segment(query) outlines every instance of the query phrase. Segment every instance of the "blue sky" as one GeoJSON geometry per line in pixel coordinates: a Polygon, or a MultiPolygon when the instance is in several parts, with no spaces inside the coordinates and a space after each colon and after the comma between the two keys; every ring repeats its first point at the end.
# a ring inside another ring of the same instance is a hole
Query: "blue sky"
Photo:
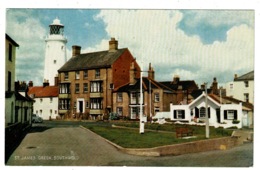
{"type": "Polygon", "coordinates": [[[110,37],[115,37],[119,42],[119,48],[128,48],[140,64],[143,60],[143,69],[147,69],[149,61],[154,68],[156,81],[171,81],[174,75],[179,75],[182,80],[195,80],[199,85],[204,82],[212,83],[213,77],[216,77],[219,83],[223,85],[227,82],[232,81],[234,74],[242,75],[254,69],[254,40],[255,22],[253,10],[131,10],[65,9],[6,9],[6,31],[12,38],[18,42],[20,46],[17,52],[17,80],[33,80],[35,85],[40,85],[43,80],[44,52],[45,44],[44,37],[48,34],[49,28],[48,26],[57,16],[65,27],[65,34],[68,39],[67,47],[68,49],[68,58],[71,58],[71,45],[80,45],[83,52],[107,50],[110,37]]]}

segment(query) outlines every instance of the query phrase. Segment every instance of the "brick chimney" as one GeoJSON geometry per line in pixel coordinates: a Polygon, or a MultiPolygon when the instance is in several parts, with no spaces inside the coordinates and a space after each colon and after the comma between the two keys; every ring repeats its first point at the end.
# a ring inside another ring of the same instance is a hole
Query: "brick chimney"
{"type": "Polygon", "coordinates": [[[59,84],[58,76],[57,74],[54,78],[54,86],[58,86],[59,84]]]}
{"type": "Polygon", "coordinates": [[[130,68],[130,74],[129,72],[130,75],[129,80],[130,78],[129,83],[132,85],[136,83],[136,81],[135,77],[136,79],[135,74],[135,69],[134,62],[132,62],[130,68]]]}
{"type": "Polygon", "coordinates": [[[176,84],[180,81],[180,77],[178,75],[174,75],[173,79],[173,83],[176,84]]]}
{"type": "Polygon", "coordinates": [[[150,79],[154,79],[155,77],[155,73],[153,69],[153,67],[151,67],[151,63],[149,63],[148,77],[150,79]]]}
{"type": "Polygon", "coordinates": [[[218,83],[216,77],[214,77],[213,80],[211,87],[211,89],[212,89],[214,94],[218,95],[218,83]]]}
{"type": "Polygon", "coordinates": [[[234,76],[234,80],[237,79],[238,75],[236,73],[234,76]]]}
{"type": "Polygon", "coordinates": [[[43,87],[49,86],[49,81],[45,79],[44,78],[43,87]]]}
{"type": "Polygon", "coordinates": [[[72,45],[72,57],[74,57],[78,55],[80,55],[81,51],[81,46],[74,45],[73,47],[72,45]]]}
{"type": "Polygon", "coordinates": [[[28,85],[29,87],[33,87],[33,81],[29,81],[28,85]]]}
{"type": "Polygon", "coordinates": [[[109,52],[114,52],[118,50],[118,42],[115,38],[111,38],[111,40],[109,42],[109,52]]]}

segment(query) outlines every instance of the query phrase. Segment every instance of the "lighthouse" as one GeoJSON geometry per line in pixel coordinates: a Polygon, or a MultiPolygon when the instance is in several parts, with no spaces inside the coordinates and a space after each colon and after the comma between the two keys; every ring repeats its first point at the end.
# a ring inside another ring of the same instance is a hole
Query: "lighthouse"
{"type": "Polygon", "coordinates": [[[66,53],[66,46],[67,40],[65,36],[64,35],[64,25],[62,25],[60,21],[57,17],[56,19],[54,19],[52,24],[49,25],[49,33],[46,38],[45,40],[46,44],[45,51],[45,56],[44,75],[44,80],[48,80],[50,85],[54,85],[54,79],[57,74],[58,74],[57,70],[63,66],[67,60],[66,53]]]}

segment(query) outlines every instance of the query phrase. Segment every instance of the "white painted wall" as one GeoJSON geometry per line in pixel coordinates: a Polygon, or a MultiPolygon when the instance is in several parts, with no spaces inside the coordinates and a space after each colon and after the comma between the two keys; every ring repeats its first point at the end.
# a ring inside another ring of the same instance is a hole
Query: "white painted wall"
{"type": "Polygon", "coordinates": [[[56,119],[56,116],[58,116],[58,97],[52,97],[52,102],[50,97],[45,97],[47,98],[34,98],[35,102],[33,108],[34,106],[34,114],[35,114],[43,118],[43,120],[49,120],[50,115],[52,119],[56,119]]]}
{"type": "Polygon", "coordinates": [[[248,81],[249,86],[247,87],[245,87],[245,85],[244,81],[236,81],[230,82],[226,84],[226,94],[227,96],[231,96],[236,99],[238,99],[242,101],[246,101],[244,99],[244,94],[247,93],[249,94],[249,102],[253,104],[254,102],[254,82],[255,81],[252,80],[248,81]]]}
{"type": "Polygon", "coordinates": [[[66,40],[63,36],[59,35],[51,35],[46,39],[45,58],[44,75],[44,79],[49,80],[50,85],[54,85],[54,77],[58,74],[57,70],[59,69],[65,64],[66,60],[66,40]]]}

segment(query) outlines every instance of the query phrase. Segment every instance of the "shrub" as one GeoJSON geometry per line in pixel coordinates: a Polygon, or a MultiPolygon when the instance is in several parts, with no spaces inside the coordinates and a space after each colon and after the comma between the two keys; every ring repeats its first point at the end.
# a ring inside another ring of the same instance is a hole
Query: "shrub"
{"type": "Polygon", "coordinates": [[[236,124],[240,123],[240,121],[235,119],[231,122],[234,124],[236,124]]]}

